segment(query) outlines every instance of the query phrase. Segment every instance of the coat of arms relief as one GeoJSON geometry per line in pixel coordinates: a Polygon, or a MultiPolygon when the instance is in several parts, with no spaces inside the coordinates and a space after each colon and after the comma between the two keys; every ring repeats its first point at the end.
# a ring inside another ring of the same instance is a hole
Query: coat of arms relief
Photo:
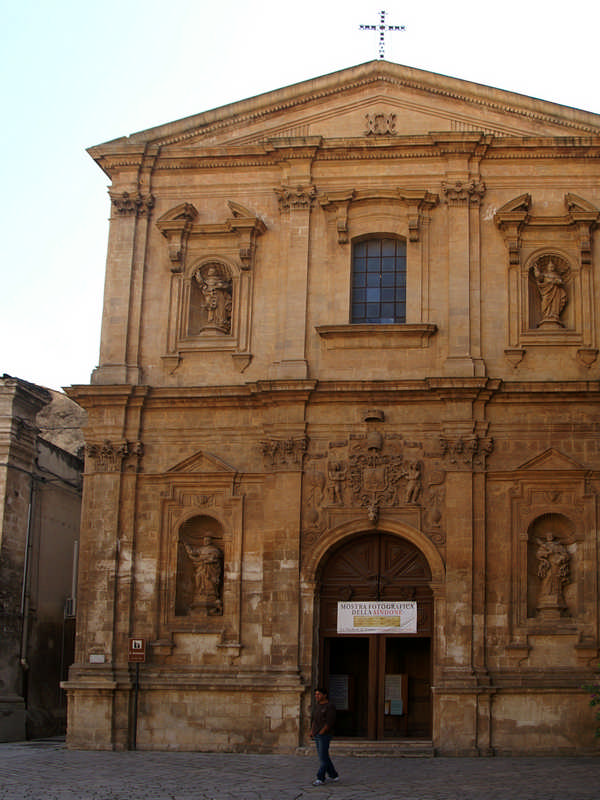
{"type": "Polygon", "coordinates": [[[382,512],[394,512],[422,528],[435,543],[442,544],[445,540],[443,526],[444,486],[445,472],[436,458],[426,454],[423,443],[410,440],[397,433],[385,434],[377,428],[369,428],[365,434],[351,434],[343,440],[324,443],[319,452],[309,452],[305,462],[303,504],[303,540],[309,547],[335,519],[343,518],[345,512],[355,514],[360,509],[365,515],[365,522],[376,525],[382,512]]]}

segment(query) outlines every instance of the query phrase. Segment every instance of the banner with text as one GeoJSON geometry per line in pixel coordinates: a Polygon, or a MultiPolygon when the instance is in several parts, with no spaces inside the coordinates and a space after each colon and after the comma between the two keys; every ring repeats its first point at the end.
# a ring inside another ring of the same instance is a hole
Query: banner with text
{"type": "Polygon", "coordinates": [[[408,601],[372,602],[349,602],[338,602],[337,619],[337,632],[347,634],[398,633],[417,633],[417,603],[408,601]]]}

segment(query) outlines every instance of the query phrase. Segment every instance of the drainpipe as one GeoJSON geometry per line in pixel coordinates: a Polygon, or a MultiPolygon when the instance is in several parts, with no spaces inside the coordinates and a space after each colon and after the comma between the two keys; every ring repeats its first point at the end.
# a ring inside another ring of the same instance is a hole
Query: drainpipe
{"type": "Polygon", "coordinates": [[[20,664],[24,672],[27,672],[29,668],[27,658],[29,631],[30,589],[29,584],[29,570],[31,558],[32,546],[33,509],[34,497],[34,489],[35,483],[33,474],[30,474],[30,493],[27,522],[27,526],[22,584],[21,605],[20,611],[22,620],[22,625],[20,655],[20,664]]]}

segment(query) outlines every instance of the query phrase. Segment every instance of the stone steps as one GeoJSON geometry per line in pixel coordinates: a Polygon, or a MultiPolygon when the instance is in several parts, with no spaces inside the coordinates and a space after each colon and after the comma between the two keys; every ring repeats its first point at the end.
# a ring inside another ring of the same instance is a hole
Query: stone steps
{"type": "MultiPolygon", "coordinates": [[[[416,757],[431,758],[436,755],[431,740],[423,739],[400,739],[375,741],[371,740],[334,738],[331,747],[331,756],[382,757],[416,757]]],[[[314,756],[314,748],[308,745],[297,749],[298,754],[314,756]]]]}

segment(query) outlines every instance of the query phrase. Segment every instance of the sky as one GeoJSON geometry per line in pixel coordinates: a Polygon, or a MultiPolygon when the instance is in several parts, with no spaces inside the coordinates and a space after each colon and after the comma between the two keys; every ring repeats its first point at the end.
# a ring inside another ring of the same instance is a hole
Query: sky
{"type": "Polygon", "coordinates": [[[0,372],[54,389],[88,382],[98,360],[109,209],[108,179],[86,152],[86,148],[115,138],[378,58],[378,32],[359,31],[360,24],[378,24],[380,10],[386,10],[386,24],[407,26],[405,31],[387,34],[385,60],[600,113],[597,42],[600,7],[598,0],[581,0],[573,6],[553,0],[430,0],[408,3],[395,0],[304,0],[300,3],[270,0],[33,0],[0,0],[0,69],[2,92],[0,223],[2,231],[0,302],[0,372]]]}

